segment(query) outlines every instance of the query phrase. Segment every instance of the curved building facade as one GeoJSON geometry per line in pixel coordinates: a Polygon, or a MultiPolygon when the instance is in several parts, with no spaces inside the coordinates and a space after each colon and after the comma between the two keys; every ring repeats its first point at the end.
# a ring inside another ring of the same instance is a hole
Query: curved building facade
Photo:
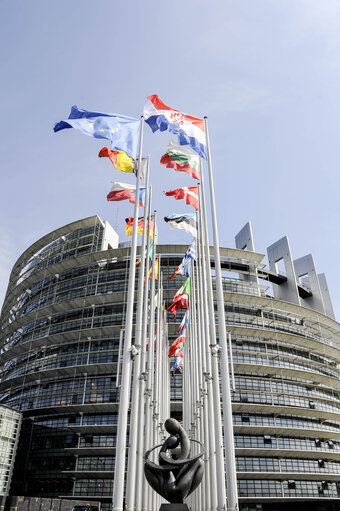
{"type": "MultiPolygon", "coordinates": [[[[114,474],[116,432],[119,409],[119,379],[117,375],[119,341],[125,313],[129,264],[129,248],[119,245],[117,235],[109,224],[95,215],[62,227],[43,237],[25,251],[13,268],[2,312],[0,403],[23,412],[24,417],[11,490],[12,495],[83,497],[102,501],[104,509],[110,509],[114,474]]],[[[227,330],[231,332],[232,358],[235,380],[232,395],[236,462],[241,510],[279,510],[288,504],[293,508],[308,500],[310,510],[340,509],[340,325],[335,321],[324,275],[317,275],[312,257],[308,255],[293,262],[287,238],[283,238],[268,248],[269,269],[263,265],[264,255],[255,251],[249,224],[236,237],[236,248],[221,248],[221,254],[227,330]]],[[[181,284],[181,276],[166,281],[181,261],[188,245],[160,245],[157,249],[162,255],[161,266],[164,273],[165,295],[169,301],[181,284]]],[[[172,410],[180,418],[181,375],[171,379],[172,410]]],[[[177,325],[169,317],[169,343],[176,337],[177,325]]]]}

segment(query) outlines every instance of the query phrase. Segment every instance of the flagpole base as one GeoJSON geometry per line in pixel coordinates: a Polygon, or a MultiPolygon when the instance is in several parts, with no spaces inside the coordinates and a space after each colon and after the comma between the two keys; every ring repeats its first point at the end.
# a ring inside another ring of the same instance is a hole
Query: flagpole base
{"type": "Polygon", "coordinates": [[[189,511],[187,504],[181,503],[171,503],[167,504],[163,503],[164,504],[161,504],[159,511],[189,511]]]}

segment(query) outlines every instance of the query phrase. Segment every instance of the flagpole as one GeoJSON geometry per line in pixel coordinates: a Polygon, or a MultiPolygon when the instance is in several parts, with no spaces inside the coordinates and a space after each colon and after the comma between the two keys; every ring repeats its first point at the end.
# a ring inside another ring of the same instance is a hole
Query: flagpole
{"type": "Polygon", "coordinates": [[[202,209],[201,222],[202,243],[201,244],[203,263],[202,267],[203,293],[205,308],[207,312],[205,328],[206,328],[205,334],[206,366],[205,378],[207,386],[209,412],[209,416],[213,418],[213,427],[209,436],[212,457],[210,465],[211,497],[211,510],[224,509],[226,500],[224,466],[222,426],[221,407],[221,401],[219,381],[219,372],[217,360],[215,319],[210,258],[210,252],[208,236],[206,207],[202,166],[200,164],[201,176],[201,184],[200,188],[202,209]]]}
{"type": "MultiPolygon", "coordinates": [[[[200,394],[202,406],[202,423],[204,434],[203,440],[206,447],[204,479],[205,492],[204,493],[205,498],[204,502],[206,511],[211,510],[210,493],[210,470],[212,454],[211,446],[214,444],[210,441],[210,430],[211,424],[209,424],[208,415],[208,409],[206,383],[204,378],[204,374],[206,371],[206,358],[204,346],[204,340],[207,335],[208,337],[208,328],[205,326],[208,319],[208,311],[205,307],[205,302],[203,294],[202,274],[204,262],[202,256],[201,244],[202,242],[201,219],[202,215],[200,213],[198,226],[197,249],[197,262],[195,266],[196,270],[198,287],[199,311],[198,315],[200,331],[198,348],[199,350],[199,354],[201,381],[200,394]]],[[[201,213],[201,201],[199,198],[200,206],[200,211],[201,213]]]]}
{"type": "Polygon", "coordinates": [[[219,345],[221,349],[220,354],[220,370],[222,393],[224,430],[225,448],[225,465],[227,485],[227,509],[230,511],[238,511],[238,498],[236,468],[235,457],[234,438],[232,416],[232,410],[230,389],[226,332],[224,302],[220,256],[218,231],[217,224],[215,198],[210,148],[207,117],[204,118],[207,147],[207,159],[209,175],[211,210],[213,231],[214,243],[214,252],[216,283],[216,292],[218,315],[219,345]]]}
{"type": "Polygon", "coordinates": [[[121,382],[120,397],[117,431],[116,450],[115,473],[113,489],[113,511],[123,511],[124,488],[126,453],[127,422],[128,416],[132,359],[131,345],[132,333],[133,313],[135,286],[135,272],[138,219],[139,205],[140,181],[140,177],[142,162],[143,122],[143,116],[141,116],[140,142],[139,145],[139,161],[137,174],[136,195],[134,211],[134,220],[130,261],[127,303],[123,352],[122,378],[121,382]]]}
{"type": "MultiPolygon", "coordinates": [[[[155,273],[156,234],[155,232],[153,249],[152,268],[151,291],[150,302],[150,306],[148,346],[147,369],[146,400],[146,409],[145,413],[146,417],[145,424],[146,446],[147,450],[153,447],[152,416],[152,398],[154,375],[154,335],[155,313],[154,305],[155,297],[155,281],[154,277],[155,273]]],[[[153,509],[153,493],[148,485],[147,487],[147,510],[152,511],[153,509]]],[[[154,211],[154,226],[156,231],[156,211],[154,211]]],[[[147,274],[146,278],[148,278],[147,274]]]]}
{"type": "MultiPolygon", "coordinates": [[[[133,511],[134,507],[136,482],[137,448],[137,438],[138,432],[140,411],[139,404],[139,393],[140,387],[139,382],[141,362],[141,353],[142,321],[143,305],[144,283],[145,255],[148,207],[149,165],[149,155],[147,161],[146,180],[145,184],[146,192],[145,197],[142,242],[140,258],[140,263],[138,281],[137,304],[135,335],[135,346],[139,353],[134,359],[131,405],[130,417],[129,440],[129,450],[127,474],[126,489],[126,510],[133,511]]],[[[143,165],[142,159],[139,165],[143,165]]]]}
{"type": "MultiPolygon", "coordinates": [[[[137,470],[135,499],[136,511],[145,511],[144,502],[144,497],[146,493],[146,480],[144,479],[143,460],[144,454],[147,449],[144,431],[146,398],[145,394],[146,378],[146,361],[147,357],[146,346],[148,319],[148,313],[149,299],[148,295],[149,289],[149,277],[148,279],[150,260],[151,226],[148,230],[147,249],[147,254],[145,268],[145,284],[144,297],[143,312],[142,331],[141,366],[139,402],[139,405],[141,413],[139,417],[138,437],[137,448],[138,452],[137,461],[138,466],[137,470]]],[[[149,186],[148,222],[150,227],[151,225],[152,186],[149,186]]]]}

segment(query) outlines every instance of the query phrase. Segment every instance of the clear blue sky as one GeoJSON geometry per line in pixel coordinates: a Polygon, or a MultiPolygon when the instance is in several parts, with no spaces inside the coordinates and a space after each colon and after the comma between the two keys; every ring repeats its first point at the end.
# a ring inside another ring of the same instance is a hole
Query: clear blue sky
{"type": "MultiPolygon", "coordinates": [[[[0,8],[0,116],[1,213],[0,234],[0,304],[3,299],[11,267],[22,252],[39,237],[64,224],[96,213],[116,226],[123,242],[127,239],[123,231],[124,218],[133,214],[128,202],[106,203],[111,180],[132,182],[132,176],[116,172],[108,161],[96,157],[103,144],[72,129],[53,134],[53,123],[67,117],[72,104],[86,109],[113,112],[140,117],[146,96],[157,93],[168,105],[199,117],[208,116],[214,169],[221,244],[234,247],[234,236],[249,219],[252,223],[256,250],[265,253],[267,246],[288,234],[294,259],[312,252],[318,272],[326,272],[336,314],[339,319],[340,291],[338,256],[340,251],[339,214],[340,29],[340,4],[338,0],[180,0],[163,1],[73,0],[2,0],[0,8]]],[[[144,154],[151,154],[151,178],[154,189],[154,206],[161,216],[177,212],[190,212],[191,208],[164,196],[161,191],[195,183],[191,179],[159,166],[159,159],[164,152],[169,138],[167,133],[154,133],[145,125],[144,154]]],[[[161,221],[159,242],[190,242],[190,237],[180,230],[172,231],[161,221]]]]}

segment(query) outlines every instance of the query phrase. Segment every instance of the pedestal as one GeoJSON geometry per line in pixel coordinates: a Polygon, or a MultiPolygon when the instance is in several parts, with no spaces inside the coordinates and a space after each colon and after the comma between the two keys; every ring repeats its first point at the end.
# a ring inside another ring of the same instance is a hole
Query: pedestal
{"type": "Polygon", "coordinates": [[[174,503],[164,504],[165,503],[161,504],[159,511],[189,511],[187,504],[181,503],[174,503]]]}

